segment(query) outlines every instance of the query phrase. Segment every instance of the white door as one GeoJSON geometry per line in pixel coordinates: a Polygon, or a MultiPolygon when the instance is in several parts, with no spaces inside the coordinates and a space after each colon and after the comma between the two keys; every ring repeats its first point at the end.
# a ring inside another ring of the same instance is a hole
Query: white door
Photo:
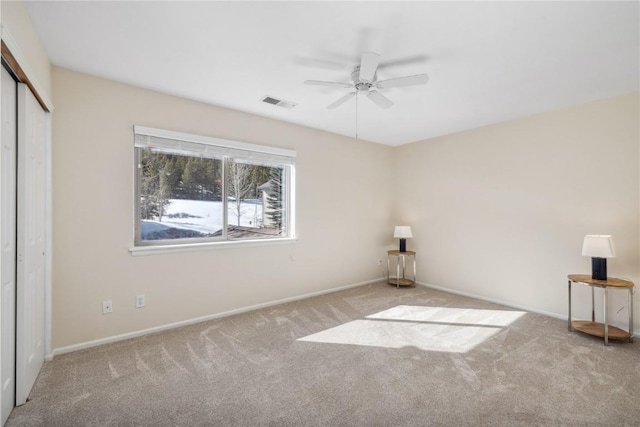
{"type": "Polygon", "coordinates": [[[1,411],[0,423],[4,424],[9,416],[15,404],[15,348],[16,268],[16,152],[17,137],[16,133],[17,119],[17,84],[3,66],[2,71],[1,92],[2,134],[0,146],[0,274],[1,292],[0,296],[1,324],[1,357],[0,381],[1,411]]]}
{"type": "Polygon", "coordinates": [[[17,242],[17,289],[16,372],[16,405],[21,405],[26,402],[44,361],[45,347],[45,259],[46,238],[45,234],[46,214],[46,158],[47,116],[25,84],[18,84],[18,161],[17,242]]]}

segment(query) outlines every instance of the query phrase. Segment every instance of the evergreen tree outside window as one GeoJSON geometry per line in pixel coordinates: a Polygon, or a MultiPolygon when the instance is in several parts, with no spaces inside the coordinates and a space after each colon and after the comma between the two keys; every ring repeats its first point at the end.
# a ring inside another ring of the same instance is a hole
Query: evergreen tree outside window
{"type": "Polygon", "coordinates": [[[271,223],[275,228],[282,229],[284,226],[284,221],[285,217],[283,214],[285,208],[284,201],[284,187],[283,170],[276,168],[271,168],[270,171],[269,182],[271,190],[270,194],[267,195],[267,205],[268,209],[266,214],[271,221],[271,223]]]}
{"type": "Polygon", "coordinates": [[[134,131],[137,172],[136,177],[136,207],[135,246],[183,244],[235,240],[269,239],[293,237],[291,200],[293,195],[292,182],[295,155],[293,151],[135,126],[134,131]]]}

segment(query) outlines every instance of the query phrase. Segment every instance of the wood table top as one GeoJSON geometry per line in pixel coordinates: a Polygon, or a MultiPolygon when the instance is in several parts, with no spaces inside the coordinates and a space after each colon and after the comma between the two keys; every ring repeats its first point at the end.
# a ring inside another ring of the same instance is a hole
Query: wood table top
{"type": "Polygon", "coordinates": [[[393,255],[414,255],[417,253],[414,251],[404,251],[394,250],[390,250],[389,249],[388,254],[393,255]]]}
{"type": "Polygon", "coordinates": [[[633,282],[623,279],[608,277],[607,280],[599,280],[593,279],[591,275],[579,274],[572,274],[567,276],[569,280],[575,282],[579,282],[591,285],[606,287],[631,288],[635,286],[633,282]]]}

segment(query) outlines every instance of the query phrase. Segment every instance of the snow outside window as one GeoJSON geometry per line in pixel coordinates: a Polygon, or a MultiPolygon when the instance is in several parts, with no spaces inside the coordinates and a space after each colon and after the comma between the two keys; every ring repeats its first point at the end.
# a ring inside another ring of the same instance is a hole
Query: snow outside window
{"type": "Polygon", "coordinates": [[[288,150],[135,126],[136,188],[136,213],[135,246],[184,244],[234,240],[248,240],[293,237],[293,219],[292,198],[295,152],[288,150]]]}

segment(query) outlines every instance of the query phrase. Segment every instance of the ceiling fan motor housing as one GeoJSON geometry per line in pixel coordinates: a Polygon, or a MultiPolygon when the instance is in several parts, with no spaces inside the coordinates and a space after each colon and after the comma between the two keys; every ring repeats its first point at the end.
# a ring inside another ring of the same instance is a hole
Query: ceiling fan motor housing
{"type": "Polygon", "coordinates": [[[375,82],[377,77],[377,73],[375,73],[372,82],[365,81],[360,79],[360,66],[356,66],[352,72],[350,78],[353,84],[358,91],[363,91],[365,92],[370,90],[373,86],[373,82],[375,82]]]}

